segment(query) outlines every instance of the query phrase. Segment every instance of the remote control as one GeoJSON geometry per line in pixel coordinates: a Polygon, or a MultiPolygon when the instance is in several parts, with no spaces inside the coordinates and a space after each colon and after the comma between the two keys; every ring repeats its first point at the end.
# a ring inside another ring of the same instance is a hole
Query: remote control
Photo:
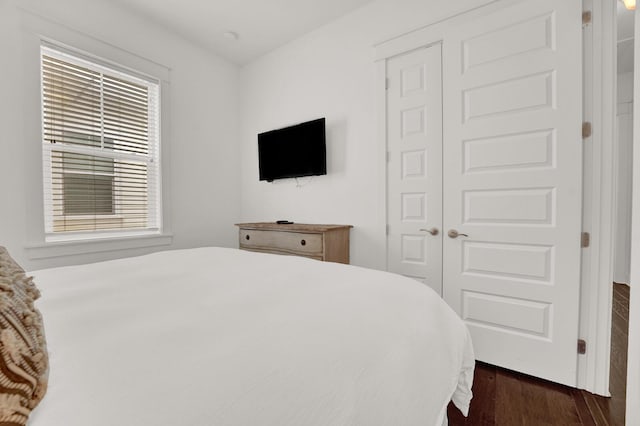
{"type": "Polygon", "coordinates": [[[292,221],[284,220],[279,220],[275,222],[278,224],[293,224],[293,222],[292,221]]]}

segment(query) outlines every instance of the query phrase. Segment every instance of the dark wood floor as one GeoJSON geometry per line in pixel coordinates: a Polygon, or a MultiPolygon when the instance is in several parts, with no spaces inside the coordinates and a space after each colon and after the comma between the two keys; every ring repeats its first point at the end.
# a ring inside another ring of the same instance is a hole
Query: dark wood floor
{"type": "Polygon", "coordinates": [[[448,412],[450,426],[489,425],[541,425],[585,425],[624,426],[626,387],[626,364],[628,324],[629,286],[614,283],[614,297],[613,312],[610,386],[611,398],[603,397],[483,363],[477,362],[473,387],[474,394],[468,418],[464,418],[451,403],[448,412]]]}

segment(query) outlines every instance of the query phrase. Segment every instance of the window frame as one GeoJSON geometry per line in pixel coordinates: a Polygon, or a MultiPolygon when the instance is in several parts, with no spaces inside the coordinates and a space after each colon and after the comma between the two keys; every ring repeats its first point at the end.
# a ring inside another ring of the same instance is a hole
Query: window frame
{"type": "Polygon", "coordinates": [[[39,57],[40,75],[41,140],[42,151],[44,234],[45,243],[101,240],[107,238],[119,238],[161,235],[163,231],[162,204],[161,135],[162,97],[162,80],[147,75],[115,63],[101,59],[87,53],[75,50],[44,39],[40,43],[39,57]],[[149,133],[149,142],[147,154],[124,151],[116,148],[107,148],[107,139],[113,139],[102,134],[98,147],[51,142],[45,139],[44,87],[43,80],[43,59],[45,55],[116,78],[147,87],[153,107],[149,107],[155,116],[148,117],[149,133]],[[149,219],[146,227],[102,229],[75,231],[54,231],[53,221],[57,218],[67,220],[98,219],[117,218],[123,216],[120,207],[121,202],[120,189],[115,184],[118,174],[118,168],[114,166],[113,208],[113,214],[64,214],[54,218],[53,209],[52,156],[54,151],[112,159],[115,165],[119,160],[145,164],[147,172],[147,215],[149,219]]]}

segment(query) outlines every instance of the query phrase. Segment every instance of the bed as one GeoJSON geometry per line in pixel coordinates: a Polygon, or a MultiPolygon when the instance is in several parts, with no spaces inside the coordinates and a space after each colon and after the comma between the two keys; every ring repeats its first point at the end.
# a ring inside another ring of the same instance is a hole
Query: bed
{"type": "Polygon", "coordinates": [[[283,256],[212,247],[167,251],[132,258],[29,272],[42,295],[36,302],[43,319],[49,356],[47,392],[30,414],[28,426],[144,426],[272,425],[276,426],[365,425],[446,425],[446,409],[450,400],[466,415],[470,403],[474,361],[470,338],[464,323],[431,289],[413,280],[384,272],[290,256],[283,256]]]}

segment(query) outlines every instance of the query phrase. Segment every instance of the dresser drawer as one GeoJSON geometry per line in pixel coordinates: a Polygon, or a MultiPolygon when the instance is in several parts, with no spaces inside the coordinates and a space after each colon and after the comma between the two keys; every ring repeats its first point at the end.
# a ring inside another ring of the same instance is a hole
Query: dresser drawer
{"type": "Polygon", "coordinates": [[[285,255],[294,255],[326,261],[349,264],[349,232],[352,227],[351,225],[331,225],[290,223],[286,224],[271,222],[259,222],[257,223],[239,223],[235,225],[239,227],[239,248],[244,250],[285,255]]]}
{"type": "Polygon", "coordinates": [[[304,254],[323,253],[323,241],[322,234],[294,232],[285,232],[265,230],[255,230],[241,229],[239,237],[240,239],[240,246],[243,248],[259,248],[275,250],[281,250],[304,254]]]}

